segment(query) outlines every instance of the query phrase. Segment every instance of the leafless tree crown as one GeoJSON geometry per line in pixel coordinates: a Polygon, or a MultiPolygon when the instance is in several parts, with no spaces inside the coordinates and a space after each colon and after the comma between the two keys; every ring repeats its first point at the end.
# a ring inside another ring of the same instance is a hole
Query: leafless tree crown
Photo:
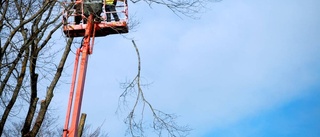
{"type": "MultiPolygon", "coordinates": [[[[0,0],[0,97],[0,136],[22,136],[26,137],[45,136],[54,136],[55,132],[43,132],[45,127],[47,129],[58,128],[52,127],[55,117],[49,113],[49,106],[53,98],[57,84],[61,77],[66,60],[71,50],[70,48],[73,42],[73,38],[66,39],[65,43],[62,47],[60,51],[52,51],[52,47],[55,43],[53,36],[56,32],[60,30],[62,25],[61,16],[64,1],[52,0],[0,0]]],[[[151,127],[160,135],[166,133],[171,136],[184,136],[191,130],[186,126],[178,126],[175,122],[176,116],[172,114],[168,114],[154,108],[146,99],[142,91],[143,86],[140,81],[140,57],[137,46],[133,42],[138,58],[139,63],[138,68],[138,73],[134,80],[125,84],[125,90],[119,99],[125,102],[127,95],[133,93],[132,91],[136,91],[136,100],[125,121],[128,125],[128,133],[133,136],[143,136],[144,131],[143,118],[146,108],[149,109],[153,117],[153,121],[151,127]],[[139,104],[143,104],[139,112],[136,108],[139,104]],[[142,119],[135,119],[138,114],[142,119]]],[[[157,4],[165,6],[178,15],[183,15],[191,17],[203,9],[206,0],[130,0],[134,3],[142,1],[147,3],[150,6],[157,4]]]]}
{"type": "Polygon", "coordinates": [[[63,53],[59,54],[61,58],[59,62],[55,63],[53,57],[59,52],[51,52],[50,47],[55,44],[52,38],[53,34],[61,27],[60,14],[60,3],[54,0],[1,0],[0,17],[0,43],[1,47],[0,52],[0,76],[1,83],[0,87],[1,109],[0,134],[8,136],[34,136],[41,131],[41,127],[46,127],[45,120],[46,114],[54,94],[54,90],[61,75],[73,39],[69,39],[66,45],[63,53]],[[14,134],[10,130],[20,127],[20,132],[14,134]],[[38,83],[43,83],[41,89],[38,83]],[[45,96],[40,99],[39,94],[45,96]]]}

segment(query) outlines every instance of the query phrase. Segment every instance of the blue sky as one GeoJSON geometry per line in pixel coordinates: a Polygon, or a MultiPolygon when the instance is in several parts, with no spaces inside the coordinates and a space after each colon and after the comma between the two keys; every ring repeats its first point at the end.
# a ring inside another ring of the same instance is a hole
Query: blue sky
{"type": "MultiPolygon", "coordinates": [[[[180,116],[178,122],[183,125],[188,124],[192,129],[190,137],[315,137],[320,136],[320,33],[320,0],[285,0],[281,1],[269,0],[224,0],[220,2],[207,4],[208,10],[204,13],[199,15],[202,19],[196,20],[186,17],[180,18],[164,7],[154,5],[151,10],[145,3],[131,4],[129,10],[130,14],[140,21],[140,25],[126,36],[134,39],[140,50],[142,65],[142,72],[143,82],[152,84],[144,90],[147,99],[157,108],[169,113],[174,113],[180,116]]],[[[121,93],[119,83],[132,78],[136,75],[137,62],[135,51],[130,40],[118,35],[103,37],[95,40],[94,54],[90,56],[82,112],[88,113],[87,122],[96,126],[103,125],[103,129],[108,132],[110,137],[119,137],[124,136],[125,126],[123,122],[125,114],[115,115],[118,97],[121,93]]],[[[66,91],[58,93],[59,98],[57,102],[61,102],[61,108],[66,108],[69,94],[69,85],[66,85],[66,91]]],[[[69,60],[70,66],[70,75],[74,56],[70,56],[69,60]]],[[[64,120],[65,110],[61,109],[61,113],[64,120]]]]}

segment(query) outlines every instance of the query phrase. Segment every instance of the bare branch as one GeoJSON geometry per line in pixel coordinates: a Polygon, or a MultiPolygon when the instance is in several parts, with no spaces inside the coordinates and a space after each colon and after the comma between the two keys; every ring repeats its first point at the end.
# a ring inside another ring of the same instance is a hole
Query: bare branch
{"type": "MultiPolygon", "coordinates": [[[[160,137],[166,132],[168,136],[175,137],[183,137],[188,135],[191,129],[187,126],[179,126],[175,121],[178,117],[174,114],[168,114],[154,108],[150,102],[145,98],[141,83],[141,65],[140,54],[137,46],[134,41],[132,41],[134,48],[135,48],[138,60],[138,71],[136,76],[131,82],[123,83],[121,84],[126,85],[124,88],[124,92],[120,95],[119,100],[119,105],[127,102],[127,96],[133,93],[136,93],[136,97],[133,106],[125,120],[125,122],[128,126],[127,133],[134,137],[144,136],[145,123],[144,119],[145,111],[150,110],[153,117],[153,121],[151,127],[160,137]],[[139,107],[141,107],[139,111],[139,107]]],[[[118,111],[122,106],[118,106],[118,111]]]]}

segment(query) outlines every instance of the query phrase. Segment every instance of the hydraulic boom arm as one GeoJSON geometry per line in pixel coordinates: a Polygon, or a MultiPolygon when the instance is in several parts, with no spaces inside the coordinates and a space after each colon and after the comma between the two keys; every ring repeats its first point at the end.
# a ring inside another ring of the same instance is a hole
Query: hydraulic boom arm
{"type": "Polygon", "coordinates": [[[63,137],[78,137],[78,126],[81,108],[83,94],[85,82],[87,66],[88,62],[88,57],[92,52],[92,48],[94,44],[95,24],[93,20],[93,16],[92,14],[88,17],[88,21],[83,40],[81,47],[77,49],[74,68],[74,72],[73,73],[71,86],[69,99],[67,112],[66,119],[63,132],[63,137]],[[71,124],[69,129],[69,124],[71,112],[72,108],[73,109],[72,114],[72,119],[71,124]],[[75,84],[77,84],[77,85],[74,103],[73,100],[74,94],[75,84]],[[79,65],[79,56],[81,55],[80,64],[80,68],[79,65]],[[90,41],[92,38],[91,44],[90,46],[90,41]],[[78,71],[79,69],[79,73],[77,73],[78,71]]]}

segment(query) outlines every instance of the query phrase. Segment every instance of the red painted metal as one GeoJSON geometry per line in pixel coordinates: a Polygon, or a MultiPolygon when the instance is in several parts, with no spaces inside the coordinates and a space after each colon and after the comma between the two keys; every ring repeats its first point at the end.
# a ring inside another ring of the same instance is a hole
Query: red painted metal
{"type": "Polygon", "coordinates": [[[76,56],[75,61],[73,73],[71,87],[70,92],[68,105],[66,119],[63,132],[63,137],[67,137],[69,124],[71,111],[72,107],[74,92],[76,80],[78,67],[80,52],[80,48],[78,48],[76,52],[76,56]]]}
{"type": "MultiPolygon", "coordinates": [[[[98,24],[97,23],[96,35],[97,37],[106,36],[112,34],[121,34],[128,33],[128,30],[127,21],[121,20],[122,21],[114,22],[102,22],[98,24]]],[[[84,36],[85,31],[88,24],[69,24],[63,26],[63,30],[66,36],[69,37],[80,37],[84,36]]]]}
{"type": "MultiPolygon", "coordinates": [[[[69,16],[73,16],[74,17],[79,15],[77,14],[70,14],[69,15],[70,11],[66,10],[63,17],[63,31],[67,37],[83,37],[83,42],[80,48],[77,49],[74,67],[71,86],[65,123],[63,131],[63,137],[78,137],[78,126],[81,108],[82,100],[84,89],[87,68],[88,60],[88,56],[93,53],[94,39],[95,37],[106,36],[112,34],[119,34],[128,33],[128,27],[127,23],[128,19],[128,13],[127,0],[118,0],[124,2],[124,9],[121,13],[125,13],[125,18],[115,22],[106,22],[105,20],[101,22],[93,22],[94,15],[90,15],[87,20],[87,24],[76,24],[68,22],[69,16]],[[72,119],[71,123],[69,122],[72,114],[72,119]],[[75,86],[77,87],[75,92],[75,86]]],[[[71,0],[71,3],[76,4],[74,3],[81,4],[83,8],[83,0],[71,0]]],[[[82,18],[85,17],[81,14],[82,18]]],[[[83,9],[81,9],[81,10],[83,14],[83,9]]]]}
{"type": "MultiPolygon", "coordinates": [[[[127,0],[117,0],[123,4],[118,5],[117,7],[121,9],[117,13],[125,16],[118,21],[112,22],[107,22],[104,16],[106,15],[105,9],[102,13],[101,19],[102,19],[98,24],[97,22],[95,36],[98,37],[105,36],[113,34],[123,34],[128,33],[128,23],[127,25],[128,19],[128,7],[127,0]]],[[[78,24],[73,20],[74,21],[70,20],[72,16],[73,18],[76,16],[74,12],[70,10],[65,10],[63,16],[63,30],[64,34],[68,37],[82,37],[85,35],[86,27],[89,25],[85,23],[78,23],[78,24]]],[[[82,0],[71,0],[74,5],[76,3],[82,5],[82,7],[84,6],[82,0]]],[[[85,18],[83,14],[82,18],[85,18]]],[[[83,13],[83,8],[82,10],[81,8],[82,12],[83,13]]]]}
{"type": "Polygon", "coordinates": [[[78,137],[78,126],[81,108],[83,94],[85,82],[86,73],[88,61],[88,57],[92,52],[92,48],[90,47],[94,44],[92,39],[92,45],[90,45],[90,42],[91,38],[94,39],[94,34],[93,34],[96,24],[95,26],[93,20],[93,16],[92,14],[88,17],[88,21],[82,45],[78,50],[77,48],[77,53],[74,71],[70,93],[68,108],[67,113],[66,120],[64,128],[63,137],[78,137]],[[74,104],[73,106],[72,119],[71,123],[70,128],[68,128],[69,126],[70,114],[72,106],[72,104],[74,104]],[[79,56],[80,52],[81,53],[81,57],[79,71],[77,78],[76,78],[78,66],[79,56]],[[73,103],[74,91],[74,86],[76,82],[77,84],[75,99],[73,103]]]}

